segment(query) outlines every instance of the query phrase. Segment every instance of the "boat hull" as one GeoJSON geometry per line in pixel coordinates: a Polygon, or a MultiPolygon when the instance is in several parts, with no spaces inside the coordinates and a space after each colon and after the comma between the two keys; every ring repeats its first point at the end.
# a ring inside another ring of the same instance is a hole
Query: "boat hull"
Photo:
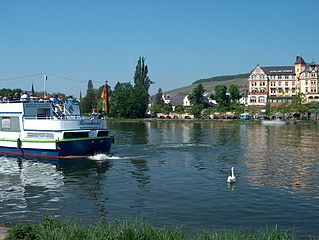
{"type": "Polygon", "coordinates": [[[111,144],[115,141],[113,137],[108,137],[104,138],[96,138],[73,140],[68,140],[56,141],[56,149],[43,149],[41,146],[41,142],[37,142],[38,148],[32,147],[34,148],[24,148],[14,147],[0,146],[0,154],[9,155],[15,155],[29,157],[59,158],[75,157],[77,156],[81,157],[86,156],[90,156],[99,153],[109,153],[111,148],[111,144]]]}

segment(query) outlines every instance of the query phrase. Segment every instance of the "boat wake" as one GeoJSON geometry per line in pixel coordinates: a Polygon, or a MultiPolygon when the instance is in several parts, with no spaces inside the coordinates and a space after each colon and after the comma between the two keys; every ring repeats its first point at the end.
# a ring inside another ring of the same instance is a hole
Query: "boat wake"
{"type": "Polygon", "coordinates": [[[96,154],[92,156],[87,157],[91,160],[101,161],[106,160],[121,160],[134,159],[143,158],[147,156],[135,156],[123,157],[117,156],[110,154],[96,154]]]}

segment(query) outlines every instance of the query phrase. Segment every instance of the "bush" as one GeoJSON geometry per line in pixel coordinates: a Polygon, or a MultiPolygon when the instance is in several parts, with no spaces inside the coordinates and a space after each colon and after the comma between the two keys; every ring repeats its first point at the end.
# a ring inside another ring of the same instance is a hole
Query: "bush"
{"type": "Polygon", "coordinates": [[[8,234],[7,239],[14,240],[30,240],[37,239],[36,236],[37,238],[36,230],[34,225],[26,224],[18,224],[13,228],[11,228],[8,232],[8,234]]]}

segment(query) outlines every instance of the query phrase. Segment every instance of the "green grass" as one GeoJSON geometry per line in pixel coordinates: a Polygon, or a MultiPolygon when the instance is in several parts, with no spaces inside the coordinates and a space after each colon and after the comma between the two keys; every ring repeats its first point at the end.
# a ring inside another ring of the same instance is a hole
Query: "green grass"
{"type": "Polygon", "coordinates": [[[249,239],[254,240],[286,240],[297,239],[292,233],[285,231],[281,231],[276,228],[272,230],[264,230],[256,233],[252,233],[246,230],[235,230],[220,232],[203,232],[196,235],[189,235],[179,227],[165,227],[158,228],[137,220],[125,220],[86,226],[87,225],[75,223],[69,220],[58,220],[52,217],[47,217],[39,224],[19,224],[9,230],[6,240],[18,240],[22,239],[27,240],[82,240],[97,240],[101,239],[106,240],[245,240],[249,239]]]}

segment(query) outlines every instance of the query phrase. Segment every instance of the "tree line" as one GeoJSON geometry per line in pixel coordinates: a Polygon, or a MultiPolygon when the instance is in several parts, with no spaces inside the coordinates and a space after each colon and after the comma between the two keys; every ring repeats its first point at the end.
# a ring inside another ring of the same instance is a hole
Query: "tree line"
{"type": "MultiPolygon", "coordinates": [[[[141,118],[145,117],[146,112],[148,108],[149,96],[149,89],[152,82],[148,75],[148,67],[145,62],[145,57],[140,57],[137,64],[134,75],[134,86],[129,82],[122,83],[118,82],[115,86],[113,92],[109,86],[107,86],[108,96],[109,96],[110,112],[107,114],[111,117],[122,118],[141,118]]],[[[93,85],[92,80],[89,80],[87,88],[86,96],[81,99],[81,112],[88,114],[94,109],[101,113],[105,113],[106,105],[106,101],[101,98],[102,93],[104,86],[102,86],[98,89],[94,89],[93,85]]]]}

